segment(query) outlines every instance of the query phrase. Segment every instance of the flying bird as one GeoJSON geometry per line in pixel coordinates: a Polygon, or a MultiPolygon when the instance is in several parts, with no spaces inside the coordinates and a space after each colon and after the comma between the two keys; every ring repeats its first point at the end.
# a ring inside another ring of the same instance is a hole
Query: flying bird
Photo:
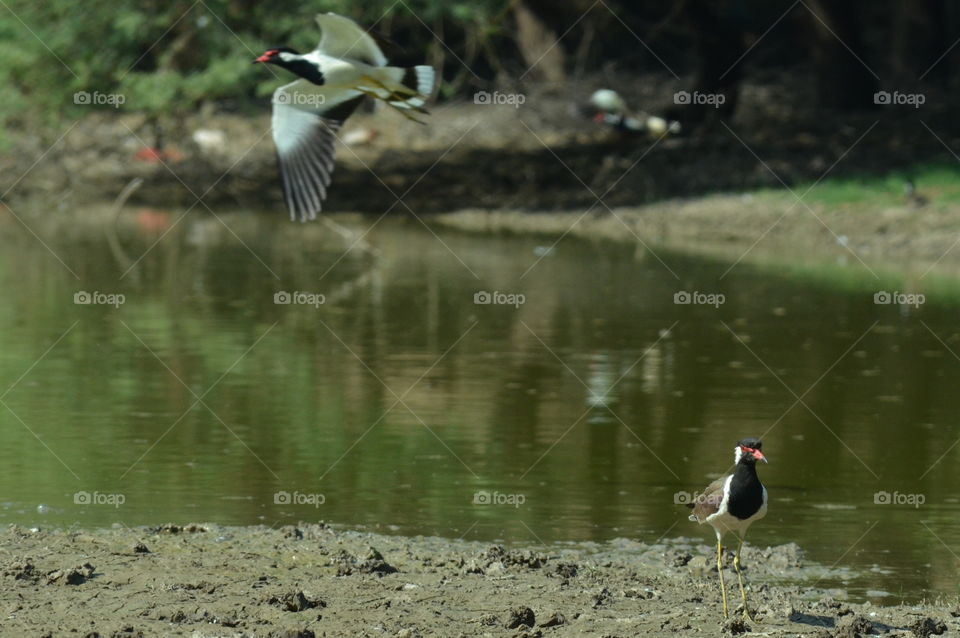
{"type": "Polygon", "coordinates": [[[423,107],[435,88],[436,74],[431,66],[389,67],[387,59],[371,35],[350,19],[332,12],[315,17],[323,35],[316,49],[304,55],[289,47],[271,48],[255,59],[253,63],[268,63],[284,68],[301,78],[278,88],[272,96],[272,130],[286,201],[292,220],[315,219],[326,197],[333,170],[337,134],[343,123],[367,97],[383,101],[409,119],[419,122],[411,113],[428,113],[423,107]]]}
{"type": "Polygon", "coordinates": [[[657,138],[670,134],[677,135],[681,129],[679,122],[666,120],[660,117],[642,113],[635,113],[631,112],[625,101],[617,92],[610,89],[601,89],[594,92],[589,99],[589,108],[593,113],[594,121],[608,126],[626,135],[635,135],[644,133],[653,138],[657,138]]]}
{"type": "Polygon", "coordinates": [[[734,450],[735,469],[733,473],[715,480],[693,502],[686,504],[694,510],[689,519],[701,524],[706,523],[714,528],[717,540],[717,566],[723,604],[723,616],[728,617],[727,599],[722,570],[722,537],[728,532],[732,532],[738,537],[739,542],[734,561],[742,598],[744,616],[752,620],[747,607],[747,600],[742,578],[740,560],[744,537],[748,527],[755,521],[765,517],[767,509],[767,491],[757,475],[756,466],[758,460],[767,461],[761,450],[762,442],[755,438],[747,438],[738,442],[734,450]]]}

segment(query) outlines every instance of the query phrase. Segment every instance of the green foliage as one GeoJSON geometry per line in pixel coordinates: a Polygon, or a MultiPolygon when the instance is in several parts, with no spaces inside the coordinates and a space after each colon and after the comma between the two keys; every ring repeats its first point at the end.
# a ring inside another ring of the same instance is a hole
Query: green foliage
{"type": "Polygon", "coordinates": [[[267,94],[279,84],[274,76],[249,62],[268,47],[285,43],[305,51],[314,47],[320,35],[311,18],[318,12],[332,11],[350,16],[363,25],[376,25],[375,31],[401,31],[420,40],[403,42],[405,50],[424,51],[438,44],[427,26],[443,20],[467,32],[483,30],[482,26],[505,11],[509,0],[406,0],[396,3],[383,0],[317,0],[296,5],[277,4],[250,0],[217,0],[160,2],[156,0],[50,0],[40,3],[29,0],[8,0],[0,9],[0,79],[5,89],[0,105],[0,118],[6,126],[55,125],[65,118],[72,119],[94,108],[112,109],[109,96],[122,96],[122,109],[176,117],[209,100],[248,100],[267,94]],[[88,104],[76,104],[75,93],[84,91],[92,96],[88,104]]]}

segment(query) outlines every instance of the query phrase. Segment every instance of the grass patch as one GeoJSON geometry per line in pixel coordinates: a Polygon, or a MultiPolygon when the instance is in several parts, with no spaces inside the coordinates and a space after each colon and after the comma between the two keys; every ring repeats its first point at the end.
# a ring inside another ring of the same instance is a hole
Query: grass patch
{"type": "MultiPolygon", "coordinates": [[[[932,204],[951,204],[960,203],[960,165],[956,161],[917,165],[909,169],[894,171],[883,176],[863,176],[828,178],[816,185],[804,199],[808,203],[834,207],[862,204],[877,206],[903,205],[910,203],[907,196],[907,183],[912,180],[918,194],[932,204]]],[[[799,184],[794,190],[798,195],[802,195],[813,183],[799,184]]]]}

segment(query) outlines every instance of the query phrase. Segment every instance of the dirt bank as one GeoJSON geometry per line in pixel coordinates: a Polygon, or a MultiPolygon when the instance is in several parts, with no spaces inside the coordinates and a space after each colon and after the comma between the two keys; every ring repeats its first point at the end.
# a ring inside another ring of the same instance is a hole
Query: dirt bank
{"type": "MultiPolygon", "coordinates": [[[[501,87],[501,92],[521,92],[526,98],[521,107],[454,101],[433,103],[427,127],[412,123],[393,112],[359,113],[348,121],[338,145],[337,167],[326,210],[377,214],[442,213],[468,208],[581,211],[601,197],[608,206],[630,207],[668,199],[802,183],[811,183],[826,175],[881,175],[925,161],[951,161],[949,148],[960,149],[955,97],[930,93],[923,109],[891,108],[848,114],[816,110],[806,77],[760,78],[746,82],[736,115],[728,121],[715,118],[701,124],[686,122],[681,135],[657,141],[641,137],[622,137],[588,119],[580,109],[595,88],[617,85],[631,104],[655,114],[676,108],[672,95],[685,84],[671,75],[626,76],[600,73],[562,86],[501,87]]],[[[283,206],[269,127],[269,105],[266,99],[233,112],[205,111],[157,122],[135,112],[109,109],[88,114],[43,134],[9,132],[13,145],[0,154],[0,193],[9,190],[7,200],[48,195],[59,205],[74,206],[111,200],[136,176],[146,181],[131,201],[149,206],[188,206],[201,194],[208,205],[281,210],[283,206]],[[162,163],[145,148],[160,146],[162,163]]]]}
{"type": "MultiPolygon", "coordinates": [[[[718,635],[751,632],[768,636],[857,637],[877,632],[892,636],[927,636],[960,629],[954,604],[883,607],[843,602],[844,591],[819,589],[820,581],[835,576],[828,568],[805,564],[800,549],[792,545],[765,549],[751,548],[744,554],[752,601],[762,622],[724,621],[719,616],[719,594],[709,548],[676,542],[650,546],[623,540],[600,544],[529,549],[433,538],[411,538],[334,530],[320,523],[280,528],[195,525],[87,531],[30,530],[14,526],[0,534],[0,567],[3,634],[27,636],[397,636],[639,636],[718,635]]],[[[728,565],[726,579],[735,597],[737,580],[728,565]]]]}
{"type": "Polygon", "coordinates": [[[906,287],[922,290],[937,278],[960,278],[960,205],[946,204],[917,207],[902,201],[893,201],[879,209],[858,205],[832,207],[798,204],[790,194],[763,193],[759,195],[714,195],[687,201],[667,201],[644,206],[568,212],[489,211],[471,210],[431,217],[431,223],[470,232],[494,232],[544,235],[544,244],[562,246],[561,237],[568,236],[633,243],[641,249],[649,248],[669,268],[669,256],[660,254],[664,248],[705,255],[731,262],[789,267],[826,265],[843,265],[860,272],[864,280],[887,283],[888,278],[900,280],[906,287]]]}

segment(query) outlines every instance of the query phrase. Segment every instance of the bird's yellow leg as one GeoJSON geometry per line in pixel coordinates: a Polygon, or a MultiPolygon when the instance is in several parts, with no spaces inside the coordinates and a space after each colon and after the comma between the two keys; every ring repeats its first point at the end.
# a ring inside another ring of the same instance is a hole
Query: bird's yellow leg
{"type": "MultiPolygon", "coordinates": [[[[379,80],[370,76],[365,75],[360,78],[360,83],[355,89],[377,99],[383,100],[388,103],[392,101],[399,102],[407,102],[410,98],[419,96],[418,92],[407,87],[401,86],[397,89],[391,89],[379,80]],[[380,88],[388,94],[385,97],[377,94],[371,90],[364,87],[364,83],[372,84],[380,88]]],[[[419,112],[423,114],[430,114],[427,110],[421,106],[411,106],[411,110],[419,112]]],[[[407,118],[422,124],[416,118],[407,118]]]]}
{"type": "Polygon", "coordinates": [[[723,614],[724,618],[729,618],[727,599],[723,577],[722,552],[721,537],[718,534],[717,543],[717,566],[722,598],[723,608],[723,614]]]}
{"type": "MultiPolygon", "coordinates": [[[[396,110],[407,119],[421,125],[425,125],[426,123],[414,117],[405,109],[396,106],[389,101],[381,97],[371,90],[356,87],[354,90],[356,90],[374,99],[380,100],[382,101],[392,108],[396,110]]],[[[412,109],[418,112],[427,113],[425,110],[419,109],[412,109]]]]}
{"type": "Polygon", "coordinates": [[[754,622],[758,622],[755,618],[750,615],[747,604],[747,600],[741,572],[741,562],[740,558],[743,545],[743,539],[742,536],[739,540],[738,548],[735,556],[734,563],[735,570],[737,574],[743,605],[743,613],[746,618],[754,622]]]}
{"type": "Polygon", "coordinates": [[[404,93],[409,97],[418,95],[417,91],[411,88],[401,85],[397,88],[389,88],[381,81],[371,76],[365,75],[361,77],[361,82],[367,81],[381,88],[399,99],[405,99],[402,97],[404,93]]]}

